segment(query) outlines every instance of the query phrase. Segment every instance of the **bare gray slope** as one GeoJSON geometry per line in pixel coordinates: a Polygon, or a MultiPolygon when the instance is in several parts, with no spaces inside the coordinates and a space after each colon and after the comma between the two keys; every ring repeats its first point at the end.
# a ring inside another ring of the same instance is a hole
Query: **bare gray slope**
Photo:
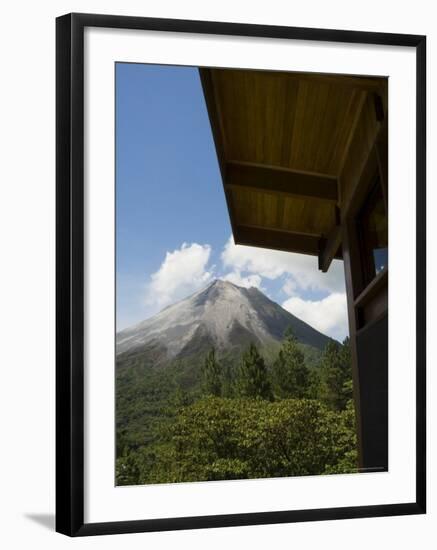
{"type": "Polygon", "coordinates": [[[246,289],[222,280],[216,280],[205,288],[177,303],[166,308],[154,316],[122,331],[117,334],[117,355],[145,348],[159,350],[169,359],[212,345],[218,350],[226,350],[246,344],[250,339],[257,344],[262,345],[281,340],[286,329],[290,326],[298,340],[303,343],[322,350],[330,339],[294,316],[272,301],[256,288],[246,289]]]}

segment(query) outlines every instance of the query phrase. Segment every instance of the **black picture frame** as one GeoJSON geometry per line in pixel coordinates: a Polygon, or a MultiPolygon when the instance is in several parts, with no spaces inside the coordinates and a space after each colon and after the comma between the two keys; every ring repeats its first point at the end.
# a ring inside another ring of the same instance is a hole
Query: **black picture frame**
{"type": "Polygon", "coordinates": [[[426,383],[425,370],[426,346],[426,167],[426,36],[411,35],[214,22],[87,14],[68,14],[56,19],[56,129],[57,137],[56,156],[57,206],[56,271],[57,277],[56,302],[56,531],[71,536],[78,536],[249,525],[417,514],[426,512],[426,383]],[[84,524],[84,43],[84,27],[98,27],[222,35],[384,45],[415,48],[417,61],[416,94],[416,191],[417,195],[416,336],[416,497],[415,502],[334,508],[155,519],[84,524]]]}

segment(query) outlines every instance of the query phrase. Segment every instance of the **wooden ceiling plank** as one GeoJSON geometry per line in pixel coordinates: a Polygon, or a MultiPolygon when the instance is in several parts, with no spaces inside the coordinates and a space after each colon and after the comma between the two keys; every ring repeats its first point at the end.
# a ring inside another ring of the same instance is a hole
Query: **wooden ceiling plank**
{"type": "Polygon", "coordinates": [[[356,75],[343,75],[333,74],[289,72],[287,76],[303,81],[308,80],[312,82],[329,83],[335,84],[337,86],[360,89],[368,91],[379,91],[387,86],[387,77],[363,77],[356,75]]]}
{"type": "Polygon", "coordinates": [[[354,118],[349,130],[349,133],[346,140],[342,153],[342,155],[339,161],[337,171],[338,169],[338,175],[342,174],[345,162],[350,150],[352,142],[356,132],[357,127],[359,123],[361,116],[363,110],[367,99],[367,92],[360,95],[359,101],[354,114],[354,118]]]}

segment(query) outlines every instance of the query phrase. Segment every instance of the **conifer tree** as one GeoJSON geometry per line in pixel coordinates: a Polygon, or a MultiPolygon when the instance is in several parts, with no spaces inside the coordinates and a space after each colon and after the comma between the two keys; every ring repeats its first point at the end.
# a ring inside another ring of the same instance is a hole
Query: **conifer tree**
{"type": "Polygon", "coordinates": [[[235,389],[235,385],[234,374],[233,370],[229,361],[225,361],[225,362],[222,366],[222,386],[221,397],[234,397],[235,389]]]}
{"type": "Polygon", "coordinates": [[[257,347],[252,342],[243,354],[239,372],[238,389],[239,393],[242,397],[259,398],[272,400],[273,396],[266,366],[263,358],[258,351],[257,347]]]}
{"type": "Polygon", "coordinates": [[[298,342],[291,330],[287,330],[283,343],[273,367],[275,380],[275,387],[276,391],[280,397],[285,398],[289,397],[296,398],[301,398],[308,397],[309,392],[310,380],[309,371],[305,364],[304,355],[302,351],[299,347],[298,342]]]}
{"type": "Polygon", "coordinates": [[[347,338],[341,345],[333,341],[329,342],[325,348],[322,359],[320,375],[321,379],[321,398],[331,409],[341,410],[345,409],[347,403],[352,397],[352,387],[351,380],[352,378],[349,339],[347,338]]]}
{"type": "Polygon", "coordinates": [[[217,361],[214,348],[212,348],[207,355],[204,362],[202,371],[203,377],[203,385],[204,391],[207,395],[222,396],[222,369],[220,363],[217,361]]]}

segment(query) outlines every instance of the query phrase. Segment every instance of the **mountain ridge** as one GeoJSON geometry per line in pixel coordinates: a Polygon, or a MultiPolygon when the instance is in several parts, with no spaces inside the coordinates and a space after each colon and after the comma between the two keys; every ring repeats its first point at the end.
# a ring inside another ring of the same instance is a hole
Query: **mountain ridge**
{"type": "Polygon", "coordinates": [[[205,287],[174,304],[168,306],[155,315],[117,333],[116,338],[116,356],[143,353],[160,364],[181,357],[187,357],[214,347],[219,353],[242,348],[251,341],[262,347],[281,341],[286,329],[291,328],[298,341],[308,346],[321,350],[332,340],[286,310],[255,287],[247,288],[238,286],[228,281],[216,279],[205,287]]]}

